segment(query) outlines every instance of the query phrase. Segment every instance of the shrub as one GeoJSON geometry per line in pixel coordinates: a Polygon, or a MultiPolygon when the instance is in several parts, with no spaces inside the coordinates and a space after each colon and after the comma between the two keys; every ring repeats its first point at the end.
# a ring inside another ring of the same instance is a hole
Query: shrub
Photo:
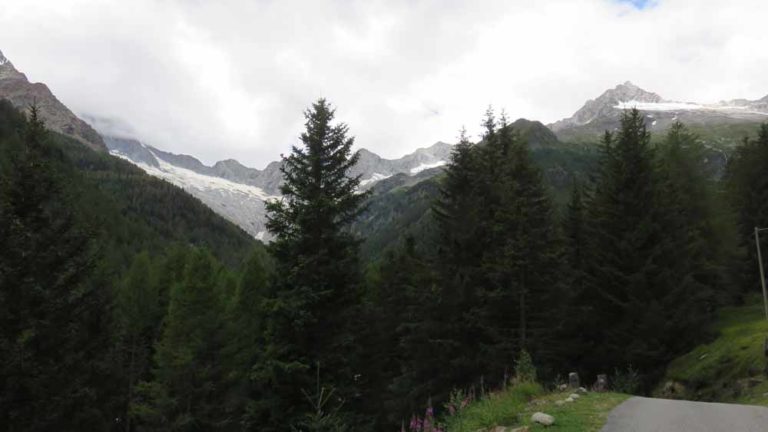
{"type": "Polygon", "coordinates": [[[639,372],[630,365],[625,370],[615,369],[610,381],[611,388],[616,392],[630,394],[635,394],[640,387],[641,379],[639,372]]]}
{"type": "Polygon", "coordinates": [[[515,371],[515,383],[531,383],[536,382],[536,369],[529,353],[523,349],[520,354],[516,362],[515,371]]]}

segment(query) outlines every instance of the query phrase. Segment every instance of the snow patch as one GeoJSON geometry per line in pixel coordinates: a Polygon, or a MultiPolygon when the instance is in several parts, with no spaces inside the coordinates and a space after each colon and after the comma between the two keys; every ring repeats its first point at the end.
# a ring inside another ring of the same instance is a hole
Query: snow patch
{"type": "Polygon", "coordinates": [[[416,167],[410,170],[410,174],[413,175],[417,174],[422,171],[433,168],[439,167],[444,165],[448,162],[442,160],[429,164],[427,164],[423,163],[416,167]]]}
{"type": "Polygon", "coordinates": [[[387,175],[379,173],[373,173],[370,178],[363,180],[360,181],[360,185],[361,187],[370,184],[386,179],[392,176],[391,174],[387,175]]]}
{"type": "Polygon", "coordinates": [[[264,239],[267,233],[266,231],[260,231],[255,235],[255,239],[259,240],[260,241],[264,241],[264,239]]]}
{"type": "Polygon", "coordinates": [[[768,115],[768,112],[755,111],[746,106],[720,105],[705,105],[693,103],[679,102],[642,102],[634,100],[620,102],[613,107],[617,109],[629,109],[636,108],[641,111],[699,111],[732,112],[750,114],[755,114],[768,115]]]}
{"type": "Polygon", "coordinates": [[[125,159],[132,163],[151,175],[165,180],[184,189],[195,189],[201,191],[216,191],[233,195],[238,195],[244,198],[256,198],[262,201],[272,200],[280,197],[270,195],[260,188],[253,186],[235,182],[218,177],[211,176],[200,174],[190,170],[173,165],[163,160],[154,152],[150,149],[148,149],[158,162],[158,167],[151,166],[147,164],[133,161],[128,156],[123,154],[118,151],[110,151],[112,155],[125,159]]]}
{"type": "Polygon", "coordinates": [[[698,110],[705,109],[704,106],[692,103],[668,102],[660,102],[656,103],[652,102],[642,102],[634,100],[630,100],[632,101],[620,102],[613,108],[622,109],[627,109],[636,108],[642,111],[666,111],[689,110],[698,110]]]}

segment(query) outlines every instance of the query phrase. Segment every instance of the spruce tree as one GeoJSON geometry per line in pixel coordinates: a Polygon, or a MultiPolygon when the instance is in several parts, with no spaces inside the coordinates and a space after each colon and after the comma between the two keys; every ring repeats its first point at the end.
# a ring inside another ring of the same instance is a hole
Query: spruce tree
{"type": "Polygon", "coordinates": [[[222,360],[227,370],[225,383],[226,391],[226,410],[229,416],[237,419],[237,424],[246,430],[258,426],[257,420],[252,417],[252,413],[264,395],[251,379],[251,369],[260,359],[261,351],[264,347],[265,319],[265,300],[269,295],[269,280],[271,273],[269,258],[263,249],[258,249],[247,259],[241,271],[234,296],[227,306],[226,315],[227,319],[222,360]]]}
{"type": "Polygon", "coordinates": [[[222,312],[216,290],[216,275],[217,267],[210,255],[204,251],[195,251],[189,258],[182,281],[171,288],[169,305],[161,336],[155,348],[154,365],[151,381],[142,383],[137,390],[137,397],[132,407],[133,414],[140,418],[144,427],[153,430],[175,430],[224,429],[237,420],[227,417],[223,408],[222,367],[219,361],[221,350],[222,312]]]}
{"type": "Polygon", "coordinates": [[[490,109],[483,123],[485,130],[481,144],[470,147],[465,137],[455,151],[448,169],[441,196],[435,207],[440,235],[439,260],[441,293],[436,315],[443,318],[446,332],[440,339],[444,350],[452,350],[442,380],[443,389],[450,385],[467,386],[481,378],[489,382],[501,382],[508,373],[518,352],[524,347],[538,355],[553,356],[552,352],[546,353],[558,322],[562,285],[559,278],[559,257],[561,246],[550,203],[539,172],[530,160],[527,148],[503,116],[498,121],[490,109]]]}
{"type": "Polygon", "coordinates": [[[437,397],[446,390],[442,375],[433,365],[446,363],[452,360],[444,350],[443,342],[445,321],[438,316],[439,288],[431,264],[417,251],[415,238],[408,236],[399,250],[388,255],[381,267],[381,278],[378,285],[376,328],[380,335],[376,348],[377,358],[372,358],[381,376],[381,383],[369,391],[369,397],[383,399],[385,412],[378,415],[383,423],[379,425],[394,428],[404,419],[421,410],[427,399],[433,396],[437,397]]]}
{"type": "Polygon", "coordinates": [[[115,300],[114,308],[118,353],[120,359],[122,376],[126,379],[125,402],[125,409],[122,419],[126,431],[132,431],[133,417],[130,411],[130,404],[134,401],[135,387],[140,380],[147,379],[152,350],[158,324],[161,318],[158,289],[151,273],[150,259],[148,253],[140,253],[134,260],[124,281],[118,285],[115,300]]]}
{"type": "MultiPolygon", "coordinates": [[[[760,279],[758,271],[754,232],[755,227],[763,228],[768,226],[768,173],[765,168],[768,164],[768,122],[761,125],[756,138],[750,139],[745,139],[743,143],[736,151],[729,162],[726,173],[726,182],[728,189],[729,197],[736,215],[741,247],[746,251],[740,264],[737,268],[737,277],[740,285],[747,292],[760,292],[760,279]]],[[[761,235],[761,248],[768,249],[768,236],[761,235]]],[[[768,260],[768,254],[763,253],[763,259],[768,260]]],[[[768,266],[768,261],[763,264],[768,266]]]]}
{"type": "Polygon", "coordinates": [[[653,380],[660,366],[696,341],[712,307],[715,290],[721,288],[715,256],[707,250],[717,247],[708,182],[703,170],[703,158],[699,158],[695,140],[681,125],[674,125],[661,148],[653,149],[642,116],[636,109],[623,113],[620,130],[615,136],[606,133],[594,191],[587,207],[587,246],[588,256],[584,289],[577,299],[584,350],[589,355],[577,360],[590,372],[599,372],[631,364],[645,373],[648,382],[653,380]]]}
{"type": "Polygon", "coordinates": [[[104,376],[101,362],[108,346],[105,315],[105,293],[94,288],[88,281],[96,259],[93,247],[93,234],[74,210],[75,195],[64,174],[63,156],[50,144],[48,134],[36,108],[32,106],[28,119],[23,122],[22,134],[6,138],[0,145],[12,148],[9,171],[4,171],[0,183],[0,282],[0,383],[0,423],[9,430],[61,430],[103,429],[111,421],[110,414],[100,410],[105,401],[96,397],[95,390],[104,376]]]}
{"type": "Polygon", "coordinates": [[[487,227],[488,238],[484,248],[483,264],[486,281],[482,304],[489,321],[482,325],[491,344],[488,348],[486,365],[492,376],[500,376],[510,365],[520,350],[528,350],[540,361],[552,362],[555,353],[553,339],[561,314],[559,309],[563,296],[561,253],[562,246],[548,195],[544,187],[540,171],[531,162],[527,146],[502,116],[498,130],[493,135],[487,134],[485,147],[479,149],[486,154],[483,172],[496,174],[488,177],[483,186],[484,205],[490,215],[480,223],[487,227]]]}
{"type": "Polygon", "coordinates": [[[663,235],[656,223],[656,201],[657,185],[654,171],[654,156],[642,115],[635,109],[622,114],[620,129],[615,137],[606,132],[593,195],[588,211],[590,226],[589,234],[592,242],[587,293],[582,298],[586,320],[583,324],[586,337],[585,352],[590,355],[581,362],[594,372],[630,363],[646,369],[650,364],[648,357],[658,356],[662,347],[652,334],[644,334],[650,329],[641,327],[645,323],[660,322],[663,318],[659,313],[659,303],[666,285],[658,286],[652,283],[660,269],[652,259],[663,235]]]}
{"type": "MultiPolygon", "coordinates": [[[[674,281],[667,295],[667,303],[678,304],[668,321],[675,323],[677,337],[684,335],[683,340],[696,341],[701,328],[711,317],[711,312],[718,302],[726,301],[731,295],[725,267],[731,256],[733,241],[733,233],[728,227],[728,215],[718,203],[718,188],[707,167],[703,144],[698,143],[698,137],[688,131],[685,126],[678,122],[673,124],[659,148],[660,205],[662,209],[666,242],[669,246],[666,262],[669,269],[669,279],[674,281]]],[[[678,349],[683,348],[685,344],[679,344],[678,349]]]]}
{"type": "Polygon", "coordinates": [[[331,386],[348,407],[355,404],[355,398],[354,335],[349,329],[350,319],[358,302],[361,277],[358,259],[358,241],[349,231],[348,226],[362,212],[362,205],[367,195],[359,192],[359,177],[349,177],[348,173],[358,159],[358,153],[352,154],[353,138],[349,137],[346,124],[333,124],[334,110],[326,100],[320,98],[306,113],[306,130],[301,136],[301,145],[293,147],[291,154],[283,160],[282,198],[268,203],[268,228],[275,238],[270,247],[276,266],[276,285],[273,296],[268,301],[267,345],[264,358],[256,367],[255,378],[272,391],[271,404],[260,426],[268,430],[284,428],[285,424],[300,421],[306,403],[302,391],[310,392],[315,386],[315,369],[319,366],[324,384],[331,386]]]}

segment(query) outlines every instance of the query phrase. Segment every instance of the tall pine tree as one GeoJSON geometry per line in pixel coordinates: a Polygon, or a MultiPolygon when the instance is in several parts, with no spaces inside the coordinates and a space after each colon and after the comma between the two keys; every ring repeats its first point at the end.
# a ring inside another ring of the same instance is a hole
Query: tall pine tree
{"type": "Polygon", "coordinates": [[[361,213],[366,194],[358,191],[360,177],[350,178],[348,173],[358,159],[358,153],[352,154],[353,138],[349,137],[346,124],[333,124],[334,110],[326,100],[320,98],[306,113],[306,130],[301,136],[301,145],[293,147],[291,155],[283,159],[284,183],[281,187],[282,199],[267,203],[268,217],[267,227],[276,237],[270,248],[276,264],[275,294],[267,300],[268,314],[266,351],[253,376],[273,393],[261,424],[262,430],[284,430],[286,425],[299,421],[307,404],[303,392],[310,393],[316,386],[316,372],[318,368],[323,383],[334,388],[337,395],[347,407],[355,404],[354,334],[350,331],[350,321],[359,299],[361,273],[358,258],[358,241],[348,230],[350,223],[361,213]]]}
{"type": "Polygon", "coordinates": [[[104,401],[96,396],[95,389],[103,371],[99,363],[106,351],[105,292],[96,290],[88,282],[96,258],[92,245],[93,235],[73,208],[75,199],[71,185],[65,179],[63,157],[49,142],[48,133],[33,106],[21,134],[4,139],[0,145],[13,148],[8,171],[4,171],[0,183],[0,342],[0,423],[9,430],[62,430],[104,429],[111,420],[109,414],[99,410],[104,401]]]}
{"type": "MultiPolygon", "coordinates": [[[[741,263],[738,267],[738,278],[741,286],[748,292],[759,292],[760,282],[757,263],[754,232],[755,227],[763,228],[768,226],[768,173],[765,168],[768,164],[768,123],[761,125],[756,139],[745,139],[742,145],[736,150],[727,167],[726,178],[730,199],[736,214],[736,219],[738,226],[741,245],[746,252],[741,263]]],[[[761,246],[764,250],[768,249],[768,236],[761,235],[761,246]]],[[[768,254],[764,253],[763,259],[768,260],[768,254]]],[[[767,261],[762,265],[768,265],[767,261]]]]}

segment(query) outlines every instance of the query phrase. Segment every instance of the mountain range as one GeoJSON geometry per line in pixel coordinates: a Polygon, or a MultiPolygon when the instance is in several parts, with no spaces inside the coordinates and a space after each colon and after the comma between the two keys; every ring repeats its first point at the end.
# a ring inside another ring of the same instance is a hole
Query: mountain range
{"type": "MultiPolygon", "coordinates": [[[[209,166],[192,156],[167,152],[142,141],[140,137],[113,135],[98,126],[114,122],[95,115],[84,116],[96,129],[76,115],[57,99],[44,83],[31,83],[0,52],[0,96],[23,110],[35,103],[49,128],[71,137],[92,149],[127,160],[151,175],[165,180],[187,191],[222,216],[233,222],[258,239],[267,239],[265,205],[266,200],[280,198],[281,161],[270,162],[263,170],[248,167],[233,159],[223,160],[209,166]]],[[[714,150],[710,156],[721,169],[725,162],[724,148],[732,147],[758,123],[768,120],[768,96],[756,100],[736,99],[713,104],[671,101],[637,86],[630,82],[625,82],[588,101],[570,117],[547,125],[537,121],[518,119],[511,125],[534,152],[534,157],[544,161],[542,167],[551,187],[563,188],[570,184],[579,166],[584,166],[585,162],[571,160],[580,157],[575,149],[594,143],[602,132],[618,129],[621,111],[635,107],[644,113],[650,132],[661,132],[678,120],[691,126],[714,150]]],[[[438,142],[396,159],[386,159],[366,149],[359,149],[360,159],[349,175],[360,176],[362,189],[373,189],[373,201],[391,202],[391,198],[382,196],[404,188],[409,188],[440,173],[449,160],[452,144],[438,142]]],[[[370,220],[378,220],[377,215],[369,215],[370,220]]]]}
{"type": "Polygon", "coordinates": [[[652,132],[661,132],[667,129],[673,122],[678,121],[695,128],[751,124],[768,120],[768,95],[758,100],[737,99],[711,104],[667,100],[655,93],[647,91],[628,81],[611,89],[607,90],[594,100],[589,100],[571,116],[548,125],[561,141],[568,142],[591,141],[597,135],[607,130],[612,131],[618,129],[621,112],[626,109],[636,108],[645,114],[647,128],[652,132]]]}
{"type": "MultiPolygon", "coordinates": [[[[282,162],[272,162],[262,170],[247,167],[232,159],[220,161],[211,166],[207,166],[192,156],[175,154],[163,151],[134,139],[105,135],[104,140],[111,154],[130,161],[149,174],[166,180],[182,188],[205,203],[215,211],[238,225],[258,239],[267,239],[266,227],[265,201],[279,197],[279,189],[282,178],[282,162]]],[[[361,187],[366,190],[377,182],[398,174],[415,175],[424,172],[437,172],[450,158],[451,145],[439,142],[427,148],[421,148],[399,159],[385,159],[365,149],[361,149],[359,161],[350,174],[361,178],[361,187]]]]}

